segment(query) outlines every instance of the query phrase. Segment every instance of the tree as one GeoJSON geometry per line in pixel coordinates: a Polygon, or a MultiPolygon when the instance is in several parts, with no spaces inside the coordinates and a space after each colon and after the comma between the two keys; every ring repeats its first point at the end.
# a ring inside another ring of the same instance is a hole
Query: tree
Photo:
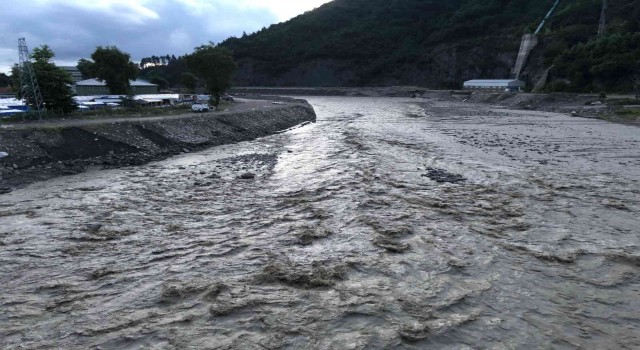
{"type": "Polygon", "coordinates": [[[0,87],[8,87],[12,85],[12,83],[11,78],[4,73],[0,73],[0,87]]]}
{"type": "Polygon", "coordinates": [[[159,91],[165,90],[169,88],[169,82],[164,78],[157,76],[152,78],[151,77],[150,83],[158,85],[159,91]]]}
{"type": "Polygon", "coordinates": [[[209,103],[217,108],[220,102],[221,97],[231,86],[231,80],[232,76],[237,69],[237,65],[234,60],[231,51],[225,48],[213,45],[212,43],[196,48],[194,52],[186,57],[187,66],[201,78],[205,82],[207,91],[211,94],[209,103]]]}
{"type": "Polygon", "coordinates": [[[83,79],[89,79],[95,77],[94,67],[93,62],[90,61],[85,59],[80,59],[77,64],[77,67],[81,74],[83,79]]]}
{"type": "MultiPolygon", "coordinates": [[[[73,111],[77,109],[77,105],[73,99],[73,94],[71,88],[73,81],[68,72],[56,66],[51,61],[55,54],[46,44],[42,46],[34,49],[31,55],[33,62],[33,68],[45,104],[45,108],[49,111],[65,114],[73,111]]],[[[19,98],[22,98],[20,88],[21,67],[15,64],[12,69],[12,75],[14,90],[19,98]]],[[[29,101],[26,103],[33,103],[29,101]]]]}
{"type": "Polygon", "coordinates": [[[195,89],[197,85],[198,80],[195,74],[188,72],[186,72],[181,74],[181,84],[185,87],[186,87],[190,94],[191,93],[195,93],[195,89]]]}
{"type": "Polygon", "coordinates": [[[90,70],[96,78],[105,82],[111,94],[121,94],[125,95],[130,93],[130,80],[136,79],[138,72],[137,67],[130,59],[130,55],[121,51],[115,46],[108,46],[106,47],[98,46],[91,56],[93,61],[90,70]]]}
{"type": "Polygon", "coordinates": [[[153,60],[153,56],[149,57],[143,57],[140,62],[140,71],[138,76],[144,78],[142,79],[150,80],[156,77],[160,77],[166,79],[169,87],[175,86],[181,83],[180,78],[181,78],[181,74],[187,71],[184,56],[177,57],[174,55],[164,55],[166,65],[154,65],[153,60]]]}
{"type": "Polygon", "coordinates": [[[21,69],[19,65],[18,64],[14,64],[11,69],[11,77],[10,75],[11,81],[12,89],[16,96],[16,98],[20,99],[22,98],[21,91],[21,69]]]}
{"type": "Polygon", "coordinates": [[[564,51],[554,62],[554,78],[566,79],[570,81],[567,91],[578,92],[585,92],[593,90],[617,91],[621,92],[634,90],[634,76],[640,69],[640,33],[614,33],[597,37],[585,43],[580,43],[564,51]]]}

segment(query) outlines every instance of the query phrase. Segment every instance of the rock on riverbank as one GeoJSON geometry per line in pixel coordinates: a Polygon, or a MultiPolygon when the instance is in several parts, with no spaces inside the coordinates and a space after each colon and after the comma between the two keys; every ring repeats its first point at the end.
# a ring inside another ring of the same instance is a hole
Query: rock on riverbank
{"type": "Polygon", "coordinates": [[[5,189],[56,176],[81,172],[89,166],[113,167],[142,164],[176,154],[224,144],[250,140],[269,135],[305,122],[314,122],[316,118],[314,110],[308,103],[297,103],[270,107],[244,108],[225,113],[192,114],[176,117],[111,120],[87,123],[83,121],[15,126],[0,129],[0,149],[10,155],[0,159],[0,187],[5,189]]]}

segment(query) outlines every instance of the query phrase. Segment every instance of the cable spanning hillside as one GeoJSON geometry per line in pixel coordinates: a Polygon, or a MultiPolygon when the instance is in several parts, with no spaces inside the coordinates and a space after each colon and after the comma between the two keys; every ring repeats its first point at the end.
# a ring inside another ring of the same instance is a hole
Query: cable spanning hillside
{"type": "MultiPolygon", "coordinates": [[[[555,0],[489,0],[480,2],[473,0],[336,0],[319,8],[284,23],[277,24],[241,38],[229,38],[220,45],[232,49],[240,64],[237,85],[346,86],[371,85],[420,85],[430,87],[450,87],[458,85],[462,80],[474,78],[508,78],[516,57],[522,34],[533,33],[555,0]]],[[[576,73],[561,71],[567,53],[595,39],[598,28],[601,0],[566,0],[561,3],[556,14],[550,20],[541,34],[541,44],[535,51],[522,77],[532,83],[558,59],[557,66],[552,72],[552,78],[565,83],[548,86],[577,90],[593,88],[594,81],[574,83],[570,76],[576,73]]],[[[640,27],[640,7],[635,0],[610,0],[609,5],[608,34],[600,39],[637,32],[640,27]]],[[[623,40],[624,44],[635,42],[633,38],[623,40]]]]}

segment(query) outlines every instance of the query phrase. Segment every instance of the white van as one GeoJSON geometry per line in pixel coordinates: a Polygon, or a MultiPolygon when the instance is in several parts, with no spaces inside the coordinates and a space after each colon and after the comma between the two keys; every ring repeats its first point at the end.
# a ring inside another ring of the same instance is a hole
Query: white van
{"type": "Polygon", "coordinates": [[[208,105],[209,104],[193,104],[191,108],[193,112],[208,112],[210,109],[208,105]]]}

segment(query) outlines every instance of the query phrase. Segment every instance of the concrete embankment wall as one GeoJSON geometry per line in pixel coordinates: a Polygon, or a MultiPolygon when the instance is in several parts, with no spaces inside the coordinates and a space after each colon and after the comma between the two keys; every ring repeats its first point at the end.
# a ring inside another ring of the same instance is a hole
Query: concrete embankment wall
{"type": "Polygon", "coordinates": [[[516,63],[512,71],[512,77],[517,80],[526,64],[528,59],[531,52],[535,47],[538,43],[538,37],[534,34],[525,34],[522,39],[521,46],[517,58],[516,63]]]}
{"type": "Polygon", "coordinates": [[[82,171],[88,166],[95,165],[110,167],[141,164],[183,152],[219,145],[256,139],[294,126],[304,122],[315,121],[316,116],[312,107],[307,104],[297,104],[277,108],[216,115],[212,113],[191,115],[158,119],[154,118],[98,123],[75,123],[23,126],[0,129],[0,150],[9,153],[8,157],[0,159],[0,187],[10,187],[63,174],[70,174],[82,171]]]}

